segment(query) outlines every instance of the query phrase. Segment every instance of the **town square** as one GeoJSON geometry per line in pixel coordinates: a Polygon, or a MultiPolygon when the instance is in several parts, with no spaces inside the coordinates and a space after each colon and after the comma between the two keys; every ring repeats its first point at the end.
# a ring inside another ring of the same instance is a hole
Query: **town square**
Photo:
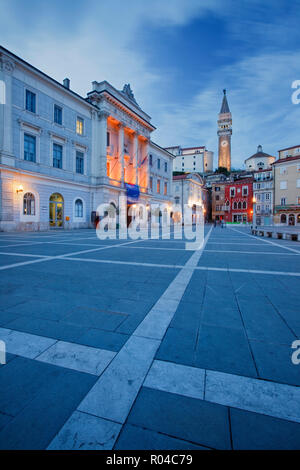
{"type": "Polygon", "coordinates": [[[294,0],[288,7],[279,0],[262,5],[258,2],[226,0],[228,13],[220,12],[221,2],[175,1],[166,3],[153,0],[151,13],[145,2],[131,1],[128,9],[117,0],[117,11],[106,1],[87,0],[91,10],[74,0],[73,27],[62,32],[57,14],[68,11],[71,1],[52,2],[36,10],[36,0],[0,0],[0,25],[3,30],[0,53],[0,450],[81,451],[109,451],[107,465],[143,466],[143,461],[134,451],[170,451],[167,463],[154,453],[149,464],[190,465],[201,450],[300,450],[300,142],[298,138],[300,84],[298,55],[291,49],[299,34],[294,18],[300,18],[300,4],[294,0]],[[23,44],[10,33],[8,24],[24,27],[22,18],[38,28],[26,33],[23,44]],[[284,44],[270,32],[273,27],[284,28],[284,20],[290,24],[292,39],[284,44]],[[274,87],[270,85],[269,69],[273,75],[274,87]]]}

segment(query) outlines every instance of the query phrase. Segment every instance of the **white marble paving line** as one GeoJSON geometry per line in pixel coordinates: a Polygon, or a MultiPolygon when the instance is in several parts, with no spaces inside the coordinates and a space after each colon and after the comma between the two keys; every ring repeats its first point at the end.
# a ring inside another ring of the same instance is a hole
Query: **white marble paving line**
{"type": "MultiPolygon", "coordinates": [[[[139,246],[120,246],[121,249],[137,249],[152,250],[171,251],[187,251],[186,248],[169,248],[161,247],[139,246]]],[[[56,242],[52,244],[56,244],[69,245],[88,246],[108,246],[106,245],[101,245],[82,243],[68,243],[56,242]]],[[[0,247],[1,249],[1,245],[0,247]]]]}
{"type": "Polygon", "coordinates": [[[216,242],[210,242],[209,240],[209,245],[215,244],[220,245],[247,245],[256,246],[260,244],[258,242],[254,243],[237,242],[222,242],[224,241],[216,242]]]}
{"type": "MultiPolygon", "coordinates": [[[[122,261],[118,260],[100,259],[86,258],[76,257],[70,257],[65,255],[61,257],[59,256],[54,257],[56,258],[68,261],[75,261],[97,263],[109,264],[138,266],[145,267],[150,267],[172,269],[179,269],[184,271],[190,269],[187,265],[169,264],[148,263],[140,262],[122,261]]],[[[198,270],[228,272],[255,273],[253,274],[270,274],[277,275],[292,276],[299,277],[300,273],[294,272],[273,271],[263,270],[258,270],[238,268],[217,267],[203,266],[197,266],[193,269],[198,270]]]]}
{"type": "Polygon", "coordinates": [[[41,258],[49,258],[49,256],[45,255],[32,254],[28,254],[16,252],[1,252],[0,250],[0,255],[17,256],[41,258]]]}
{"type": "MultiPolygon", "coordinates": [[[[218,250],[206,249],[205,252],[227,253],[243,254],[268,255],[277,255],[290,256],[294,256],[294,253],[287,253],[269,252],[251,251],[247,251],[227,250],[218,250]]],[[[300,255],[300,251],[298,254],[300,255]]]]}
{"type": "Polygon", "coordinates": [[[185,265],[169,264],[150,263],[127,261],[115,260],[99,259],[75,257],[64,256],[60,258],[63,260],[72,261],[88,262],[95,263],[109,264],[124,265],[138,266],[145,267],[155,267],[164,268],[175,269],[173,268],[180,269],[185,269],[185,265]]]}
{"type": "Polygon", "coordinates": [[[152,365],[142,386],[198,399],[203,399],[214,403],[288,420],[296,422],[300,422],[300,387],[286,384],[232,374],[209,370],[163,361],[159,361],[155,360],[152,365]]]}
{"type": "Polygon", "coordinates": [[[2,266],[0,266],[0,270],[4,270],[11,269],[17,267],[33,264],[35,263],[49,261],[57,259],[64,259],[64,258],[69,256],[71,257],[76,255],[88,253],[116,247],[137,242],[136,240],[134,241],[126,242],[124,243],[111,245],[103,246],[93,249],[86,250],[82,250],[77,252],[73,252],[59,255],[51,256],[47,256],[44,258],[35,259],[35,260],[21,262],[2,266]]]}
{"type": "MultiPolygon", "coordinates": [[[[243,233],[243,235],[251,238],[252,239],[272,245],[297,253],[299,253],[299,250],[286,246],[287,245],[277,243],[273,241],[267,240],[262,237],[259,238],[253,235],[247,233],[243,233]]],[[[236,229],[231,228],[229,229],[238,232],[238,230],[236,229]]],[[[240,231],[239,233],[241,233],[240,231]]]]}
{"type": "Polygon", "coordinates": [[[27,333],[5,328],[0,328],[0,339],[5,342],[6,352],[31,359],[90,374],[99,376],[105,369],[115,356],[116,352],[63,341],[47,337],[27,333]]]}
{"type": "Polygon", "coordinates": [[[88,442],[93,442],[97,439],[95,435],[91,436],[91,414],[93,418],[93,424],[98,430],[100,436],[105,435],[108,450],[112,448],[123,425],[126,420],[135,399],[142,385],[166,330],[177,308],[196,266],[211,232],[211,228],[205,239],[205,243],[202,249],[195,252],[184,266],[189,268],[180,271],[161,297],[109,365],[69,419],[51,442],[48,448],[55,449],[80,448],[88,442]],[[107,420],[111,422],[111,428],[107,431],[107,420]]]}
{"type": "Polygon", "coordinates": [[[198,266],[194,269],[199,270],[215,271],[228,272],[246,273],[261,274],[280,275],[285,276],[293,276],[298,277],[300,276],[300,272],[286,272],[280,271],[258,270],[251,269],[233,268],[214,267],[202,266],[198,266]]]}

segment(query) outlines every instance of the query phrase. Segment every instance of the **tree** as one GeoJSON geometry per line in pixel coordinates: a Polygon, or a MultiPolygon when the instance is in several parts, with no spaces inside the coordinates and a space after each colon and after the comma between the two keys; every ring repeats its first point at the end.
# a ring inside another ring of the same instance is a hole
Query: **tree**
{"type": "Polygon", "coordinates": [[[228,168],[222,167],[218,167],[215,172],[219,174],[220,173],[226,175],[224,176],[229,176],[230,174],[230,172],[226,169],[228,168]]]}

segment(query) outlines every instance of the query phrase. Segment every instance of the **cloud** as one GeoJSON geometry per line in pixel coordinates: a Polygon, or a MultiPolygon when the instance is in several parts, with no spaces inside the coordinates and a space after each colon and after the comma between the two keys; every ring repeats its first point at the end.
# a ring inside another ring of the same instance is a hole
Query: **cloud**
{"type": "Polygon", "coordinates": [[[293,105],[291,101],[292,91],[291,87],[292,81],[300,77],[299,71],[300,53],[295,51],[290,53],[264,54],[248,58],[217,70],[207,85],[191,99],[181,107],[174,105],[161,104],[155,117],[158,125],[155,137],[162,145],[169,146],[174,144],[191,145],[205,145],[215,152],[215,166],[217,162],[217,120],[222,98],[222,87],[224,83],[228,84],[228,100],[233,119],[232,152],[233,167],[242,167],[245,158],[256,152],[257,145],[262,144],[264,149],[268,153],[276,155],[278,149],[293,145],[298,145],[298,125],[300,114],[300,106],[293,105]]]}
{"type": "Polygon", "coordinates": [[[175,0],[169,1],[153,0],[149,2],[138,0],[123,1],[95,0],[54,0],[50,2],[42,0],[0,0],[0,29],[4,40],[3,45],[59,81],[68,76],[71,80],[71,88],[84,96],[90,90],[92,80],[107,80],[118,89],[130,81],[138,103],[152,116],[154,125],[158,128],[152,138],[161,145],[205,145],[215,152],[215,164],[217,159],[217,115],[220,109],[223,87],[228,88],[228,98],[233,117],[232,153],[234,166],[240,166],[248,155],[254,153],[258,144],[262,144],[265,151],[274,154],[280,148],[296,144],[300,107],[291,104],[291,82],[300,78],[298,73],[299,55],[291,46],[298,36],[298,17],[293,10],[283,9],[281,1],[267,0],[262,7],[260,0],[249,2],[227,0],[225,9],[222,0],[175,0]],[[232,43],[240,45],[240,55],[232,56],[230,45],[226,51],[219,44],[219,54],[228,58],[226,67],[217,63],[206,81],[200,79],[192,97],[185,90],[185,83],[176,83],[176,71],[152,66],[146,53],[139,44],[139,39],[145,30],[152,27],[157,34],[169,27],[176,35],[176,28],[188,25],[197,19],[216,16],[223,20],[224,27],[232,43]],[[172,101],[164,97],[164,90],[168,87],[174,91],[172,101]],[[285,50],[280,45],[280,41],[285,43],[285,50]]]}

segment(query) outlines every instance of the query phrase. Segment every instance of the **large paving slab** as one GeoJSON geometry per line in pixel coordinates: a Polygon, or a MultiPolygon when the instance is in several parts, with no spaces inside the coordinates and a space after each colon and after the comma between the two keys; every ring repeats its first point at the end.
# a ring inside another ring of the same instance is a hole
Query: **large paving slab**
{"type": "Polygon", "coordinates": [[[299,367],[291,362],[291,343],[300,336],[300,276],[299,244],[281,240],[266,241],[250,236],[247,228],[221,229],[217,226],[210,233],[202,253],[186,252],[184,240],[99,240],[93,230],[59,232],[0,234],[1,299],[0,310],[0,333],[7,344],[7,363],[0,366],[0,448],[12,449],[219,449],[299,449],[299,367]]]}

